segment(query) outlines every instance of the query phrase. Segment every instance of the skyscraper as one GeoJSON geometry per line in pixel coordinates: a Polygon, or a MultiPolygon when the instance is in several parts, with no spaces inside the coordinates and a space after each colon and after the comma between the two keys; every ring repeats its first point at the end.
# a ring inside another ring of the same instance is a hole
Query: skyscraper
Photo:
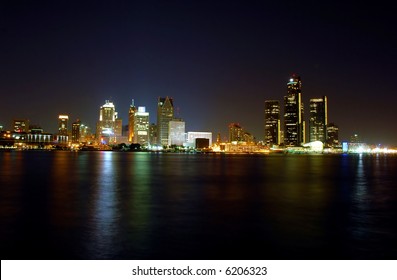
{"type": "Polygon", "coordinates": [[[114,136],[115,136],[117,140],[118,138],[122,137],[122,129],[123,131],[122,119],[117,117],[115,120],[114,136]]]}
{"type": "Polygon", "coordinates": [[[81,135],[80,132],[81,126],[81,122],[78,118],[76,121],[72,123],[72,143],[80,143],[80,139],[81,135]]]}
{"type": "Polygon", "coordinates": [[[265,103],[265,138],[264,138],[266,145],[271,146],[280,144],[280,105],[278,100],[266,100],[265,103]]]}
{"type": "Polygon", "coordinates": [[[235,123],[230,123],[229,126],[229,142],[239,141],[243,141],[243,128],[239,125],[241,124],[235,123]]]}
{"type": "Polygon", "coordinates": [[[305,123],[303,117],[303,104],[301,94],[302,83],[300,77],[296,75],[293,75],[287,84],[287,96],[284,97],[284,144],[287,146],[301,146],[305,141],[305,123]]]}
{"type": "Polygon", "coordinates": [[[329,123],[327,127],[327,142],[328,146],[333,147],[340,145],[339,144],[339,138],[338,133],[339,135],[339,129],[337,125],[333,123],[329,123]]]}
{"type": "Polygon", "coordinates": [[[174,117],[174,112],[173,99],[168,97],[164,98],[160,97],[158,99],[157,114],[157,127],[158,131],[157,136],[158,144],[163,146],[167,146],[168,145],[169,137],[169,123],[174,117]]]}
{"type": "Polygon", "coordinates": [[[158,143],[157,136],[158,131],[157,126],[157,125],[153,123],[149,125],[149,141],[150,145],[154,145],[154,144],[158,143]]]}
{"type": "Polygon", "coordinates": [[[309,124],[310,142],[316,141],[320,141],[325,144],[327,140],[327,102],[327,97],[323,96],[322,98],[316,98],[310,99],[310,117],[309,124]]]}
{"type": "Polygon", "coordinates": [[[19,133],[23,132],[28,133],[29,131],[29,120],[25,119],[14,119],[13,122],[13,128],[14,132],[19,132],[19,133]]]}
{"type": "Polygon", "coordinates": [[[117,117],[117,112],[115,111],[115,107],[113,103],[108,100],[106,100],[104,106],[103,104],[100,108],[99,115],[99,120],[97,124],[97,139],[103,143],[107,143],[114,142],[115,126],[115,121],[117,117]]]}
{"type": "Polygon", "coordinates": [[[90,127],[86,126],[88,125],[81,124],[80,127],[80,140],[78,141],[85,143],[91,143],[93,139],[91,132],[90,127]]]}
{"type": "Polygon", "coordinates": [[[58,120],[58,134],[61,135],[68,135],[68,119],[69,119],[68,115],[59,115],[58,120]]]}
{"type": "Polygon", "coordinates": [[[136,112],[135,111],[134,125],[135,123],[134,134],[134,143],[138,143],[141,145],[147,145],[149,142],[149,112],[146,112],[146,107],[140,106],[136,112]]]}
{"type": "Polygon", "coordinates": [[[186,142],[185,123],[182,119],[174,119],[169,122],[169,140],[168,145],[170,146],[172,145],[181,146],[186,142]]]}
{"type": "Polygon", "coordinates": [[[134,99],[132,99],[128,114],[129,115],[128,120],[128,141],[132,143],[134,140],[135,121],[135,114],[137,110],[137,109],[134,104],[134,99]]]}

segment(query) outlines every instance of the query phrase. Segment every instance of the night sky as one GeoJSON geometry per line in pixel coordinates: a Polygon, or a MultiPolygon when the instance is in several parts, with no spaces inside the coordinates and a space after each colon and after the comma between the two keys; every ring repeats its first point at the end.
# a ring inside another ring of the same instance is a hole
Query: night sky
{"type": "Polygon", "coordinates": [[[10,130],[13,118],[29,118],[32,124],[39,124],[48,132],[56,132],[58,114],[68,114],[72,122],[78,118],[94,129],[99,116],[99,108],[108,98],[113,101],[125,126],[127,122],[129,104],[133,98],[137,106],[146,106],[150,113],[150,122],[156,122],[157,97],[173,96],[179,116],[186,120],[186,131],[212,131],[215,138],[220,131],[223,139],[227,137],[227,125],[231,122],[238,122],[259,140],[264,138],[264,100],[277,98],[282,104],[290,74],[295,73],[301,76],[306,121],[309,115],[309,99],[326,95],[329,101],[329,122],[334,122],[340,127],[340,140],[348,139],[353,132],[369,143],[397,145],[397,134],[395,122],[397,118],[397,98],[396,81],[397,51],[396,13],[386,2],[377,1],[368,6],[360,1],[354,3],[327,1],[294,1],[268,4],[264,1],[53,1],[0,1],[0,92],[1,96],[0,123],[10,130]]]}

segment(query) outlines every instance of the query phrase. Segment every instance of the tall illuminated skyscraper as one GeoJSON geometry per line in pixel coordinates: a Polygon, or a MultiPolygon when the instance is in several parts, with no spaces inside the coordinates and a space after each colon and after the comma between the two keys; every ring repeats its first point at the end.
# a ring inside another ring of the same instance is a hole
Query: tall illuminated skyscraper
{"type": "Polygon", "coordinates": [[[284,98],[284,144],[287,146],[301,146],[305,141],[305,122],[303,118],[304,109],[301,94],[302,83],[300,77],[296,75],[293,75],[287,84],[287,94],[284,98]]]}
{"type": "Polygon", "coordinates": [[[174,112],[173,99],[168,97],[164,98],[160,97],[158,99],[157,114],[157,127],[158,131],[157,136],[158,144],[163,146],[167,146],[168,145],[169,137],[169,123],[174,117],[174,112]]]}
{"type": "Polygon", "coordinates": [[[58,134],[61,135],[68,135],[68,119],[69,119],[68,115],[59,115],[58,120],[58,134]]]}
{"type": "Polygon", "coordinates": [[[134,99],[132,99],[128,114],[128,141],[132,143],[134,140],[135,120],[135,114],[137,110],[137,109],[134,104],[134,99]]]}
{"type": "Polygon", "coordinates": [[[149,141],[149,112],[146,112],[146,107],[141,106],[140,105],[135,113],[134,124],[135,124],[134,133],[134,143],[138,143],[141,145],[148,145],[149,141]]]}
{"type": "Polygon", "coordinates": [[[115,128],[115,122],[117,118],[117,112],[115,111],[115,107],[113,103],[108,100],[106,100],[104,106],[103,104],[100,108],[99,115],[99,120],[97,124],[97,139],[103,143],[109,143],[114,142],[115,128]]]}
{"type": "Polygon", "coordinates": [[[280,105],[278,100],[266,100],[265,103],[265,142],[268,146],[279,145],[280,143],[280,105]]]}
{"type": "Polygon", "coordinates": [[[316,141],[320,141],[325,144],[327,140],[327,122],[328,124],[327,117],[328,119],[327,112],[327,97],[323,96],[322,98],[316,98],[310,99],[310,119],[309,124],[310,142],[316,141]]]}

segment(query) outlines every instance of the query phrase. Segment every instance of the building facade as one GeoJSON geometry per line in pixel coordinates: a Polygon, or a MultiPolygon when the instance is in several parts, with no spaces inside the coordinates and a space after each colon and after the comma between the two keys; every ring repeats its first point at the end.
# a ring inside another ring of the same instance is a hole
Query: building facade
{"type": "Polygon", "coordinates": [[[266,100],[265,103],[265,135],[264,139],[266,146],[280,145],[280,110],[280,105],[278,100],[266,100]]]}
{"type": "Polygon", "coordinates": [[[137,110],[137,109],[134,104],[134,99],[132,99],[131,106],[130,104],[128,115],[128,140],[131,144],[134,140],[135,122],[135,114],[137,110]]]}
{"type": "Polygon", "coordinates": [[[134,122],[135,127],[134,128],[134,135],[133,142],[139,144],[143,146],[147,146],[149,143],[149,112],[146,112],[146,107],[140,106],[135,113],[134,122]]]}
{"type": "Polygon", "coordinates": [[[310,108],[309,131],[309,141],[312,142],[317,141],[321,141],[324,145],[327,140],[327,125],[328,121],[327,106],[327,97],[323,96],[322,98],[316,98],[310,99],[310,108]]]}
{"type": "Polygon", "coordinates": [[[58,135],[68,135],[68,122],[69,118],[68,115],[59,115],[58,120],[58,135]]]}
{"type": "Polygon", "coordinates": [[[168,145],[171,146],[171,145],[182,146],[186,142],[185,123],[182,119],[174,119],[169,122],[169,138],[168,145]]]}
{"type": "Polygon", "coordinates": [[[150,145],[153,145],[158,143],[158,136],[157,138],[158,129],[156,124],[153,123],[149,125],[149,141],[150,145]]]}
{"type": "Polygon", "coordinates": [[[72,143],[76,144],[80,143],[81,135],[81,122],[78,118],[76,121],[72,123],[72,143]]]}
{"type": "Polygon", "coordinates": [[[195,147],[196,149],[196,139],[208,139],[208,145],[211,146],[212,144],[212,132],[187,132],[187,145],[190,147],[195,147]]]}
{"type": "Polygon", "coordinates": [[[25,119],[14,119],[13,122],[13,131],[15,132],[19,132],[19,133],[23,132],[28,133],[29,131],[29,120],[25,119]]]}
{"type": "Polygon", "coordinates": [[[114,143],[115,141],[115,122],[117,118],[117,113],[115,109],[115,105],[111,102],[108,100],[106,100],[104,106],[103,104],[100,108],[99,115],[99,120],[97,124],[97,137],[98,141],[103,144],[107,144],[114,143]]]}
{"type": "Polygon", "coordinates": [[[305,122],[303,117],[304,109],[302,99],[302,84],[301,79],[298,75],[293,75],[287,84],[287,94],[284,98],[284,146],[301,146],[305,141],[305,122]]]}
{"type": "Polygon", "coordinates": [[[163,146],[167,146],[169,143],[169,123],[174,117],[174,110],[173,99],[168,97],[163,98],[161,97],[158,98],[157,113],[157,144],[163,146]]]}
{"type": "Polygon", "coordinates": [[[116,139],[116,140],[122,137],[123,125],[122,119],[120,118],[116,118],[115,121],[114,135],[116,139]]]}
{"type": "Polygon", "coordinates": [[[243,129],[240,125],[239,123],[230,123],[229,126],[229,142],[233,142],[235,141],[239,142],[244,140],[244,133],[243,129]]]}
{"type": "Polygon", "coordinates": [[[339,129],[337,125],[333,123],[329,123],[327,127],[327,146],[331,147],[335,147],[339,145],[339,129]]]}

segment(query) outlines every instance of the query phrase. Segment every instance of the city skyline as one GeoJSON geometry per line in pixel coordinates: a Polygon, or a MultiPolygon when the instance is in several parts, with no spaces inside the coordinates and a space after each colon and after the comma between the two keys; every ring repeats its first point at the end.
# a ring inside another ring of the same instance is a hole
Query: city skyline
{"type": "MultiPolygon", "coordinates": [[[[304,104],[301,91],[302,85],[301,77],[294,72],[288,80],[286,93],[282,107],[279,100],[264,100],[264,116],[262,120],[264,127],[262,138],[253,135],[238,123],[229,122],[227,134],[223,136],[223,142],[243,141],[248,142],[254,141],[262,142],[268,146],[279,145],[297,147],[309,142],[318,141],[330,144],[336,138],[336,143],[350,140],[355,137],[359,137],[357,133],[351,133],[348,139],[339,139],[339,128],[337,124],[328,121],[328,97],[324,96],[310,99],[307,121],[304,112],[304,104]],[[336,125],[338,133],[329,139],[327,133],[330,128],[333,132],[336,125]],[[234,132],[230,129],[237,127],[239,132],[234,132]],[[289,138],[285,136],[291,130],[289,138]],[[252,140],[247,140],[247,137],[252,137],[252,140]]],[[[56,133],[49,131],[28,119],[17,118],[12,120],[13,124],[8,129],[15,132],[28,132],[29,128],[39,130],[57,135],[70,135],[73,143],[73,124],[78,123],[91,130],[96,127],[93,137],[103,143],[116,143],[116,138],[124,142],[144,144],[149,144],[149,124],[157,127],[156,131],[157,135],[164,134],[159,140],[151,143],[164,146],[170,145],[172,141],[168,134],[171,121],[183,122],[183,128],[185,132],[185,121],[175,115],[175,111],[173,97],[157,97],[157,122],[149,121],[149,112],[146,112],[146,106],[135,107],[134,98],[129,105],[128,118],[124,120],[118,117],[119,114],[113,101],[105,99],[105,104],[99,107],[99,119],[94,126],[83,124],[79,118],[68,127],[69,115],[65,114],[58,116],[58,124],[56,133]],[[145,136],[134,135],[134,131],[140,134],[145,133],[145,136]],[[112,140],[111,134],[117,137],[112,140]],[[135,128],[130,132],[131,126],[135,128]],[[23,125],[24,129],[19,129],[23,125]]],[[[360,142],[365,142],[360,136],[360,142]]],[[[211,133],[219,133],[211,130],[211,133]]],[[[3,130],[8,128],[3,126],[3,130]]]]}
{"type": "MultiPolygon", "coordinates": [[[[5,4],[1,5],[4,44],[0,47],[2,60],[0,82],[0,93],[5,97],[0,115],[0,124],[7,128],[14,118],[25,118],[51,132],[57,131],[56,117],[61,114],[68,114],[72,123],[78,118],[95,130],[98,109],[104,100],[112,99],[119,111],[119,116],[126,125],[128,118],[128,107],[132,98],[146,108],[152,117],[156,112],[156,99],[160,96],[171,96],[175,101],[175,108],[186,122],[186,131],[212,131],[215,135],[220,132],[223,139],[227,138],[228,123],[237,122],[258,139],[264,139],[264,100],[281,100],[286,94],[285,83],[293,72],[299,74],[303,79],[302,100],[308,110],[310,98],[328,96],[328,119],[339,126],[339,140],[348,140],[352,134],[358,133],[365,142],[396,146],[397,135],[391,123],[397,116],[393,106],[397,101],[394,86],[394,74],[396,38],[391,9],[381,5],[370,7],[352,4],[292,2],[267,4],[256,2],[231,2],[226,5],[220,2],[185,3],[181,2],[163,3],[155,1],[151,3],[120,2],[106,6],[83,3],[76,7],[73,3],[5,4]]],[[[304,117],[308,125],[309,117],[307,113],[304,117]]]]}

